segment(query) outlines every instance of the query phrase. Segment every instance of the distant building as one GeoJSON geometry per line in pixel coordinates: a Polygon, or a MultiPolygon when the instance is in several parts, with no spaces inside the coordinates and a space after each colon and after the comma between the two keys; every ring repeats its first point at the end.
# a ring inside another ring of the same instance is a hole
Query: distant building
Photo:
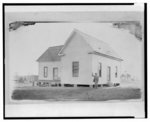
{"type": "Polygon", "coordinates": [[[31,83],[35,81],[38,81],[38,76],[36,75],[26,75],[28,76],[24,76],[24,78],[26,81],[31,83]]]}
{"type": "Polygon", "coordinates": [[[39,81],[42,82],[46,82],[51,84],[56,83],[64,84],[83,85],[91,85],[93,84],[93,80],[92,73],[97,73],[99,77],[99,84],[105,84],[110,83],[114,84],[120,82],[121,62],[122,60],[117,54],[109,45],[104,42],[86,34],[78,30],[74,29],[73,31],[68,38],[64,45],[50,47],[39,57],[37,61],[39,62],[39,81]]]}
{"type": "Polygon", "coordinates": [[[24,76],[16,76],[15,81],[18,83],[32,83],[36,81],[38,81],[38,75],[28,75],[24,76]]]}

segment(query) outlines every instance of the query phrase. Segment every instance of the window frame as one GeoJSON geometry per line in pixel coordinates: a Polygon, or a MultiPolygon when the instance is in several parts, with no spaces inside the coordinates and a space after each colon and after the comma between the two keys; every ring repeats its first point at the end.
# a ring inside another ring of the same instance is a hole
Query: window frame
{"type": "Polygon", "coordinates": [[[72,62],[72,77],[79,77],[79,61],[74,61],[72,62]],[[76,65],[77,64],[77,65],[76,65]],[[76,65],[76,66],[75,65],[76,65]]]}
{"type": "Polygon", "coordinates": [[[43,71],[44,75],[43,73],[44,78],[47,78],[48,76],[48,67],[46,66],[43,67],[43,71]]]}

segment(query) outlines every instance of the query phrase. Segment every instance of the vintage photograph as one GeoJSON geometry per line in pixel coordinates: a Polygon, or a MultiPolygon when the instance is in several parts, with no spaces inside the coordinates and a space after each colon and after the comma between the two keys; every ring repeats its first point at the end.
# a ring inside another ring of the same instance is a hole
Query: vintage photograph
{"type": "MultiPolygon", "coordinates": [[[[58,6],[54,5],[19,6],[12,5],[8,6],[4,5],[5,21],[5,37],[4,41],[5,45],[5,91],[6,117],[22,117],[19,112],[12,112],[20,105],[30,104],[34,106],[34,104],[39,106],[53,104],[57,103],[62,104],[70,103],[79,104],[82,108],[82,104],[87,103],[92,105],[97,104],[107,106],[103,114],[86,114],[83,116],[118,116],[145,117],[145,110],[144,106],[145,102],[145,90],[144,53],[144,46],[145,42],[144,33],[144,3],[130,5],[108,5],[74,5],[76,6],[62,5],[58,6]],[[114,106],[116,106],[116,113],[111,112],[114,106]],[[12,106],[16,104],[16,108],[12,106]]],[[[97,108],[102,113],[104,108],[100,109],[97,108]]],[[[39,115],[34,117],[40,117],[44,115],[39,115]]],[[[46,115],[43,117],[54,117],[46,115]]],[[[70,116],[69,114],[60,116],[70,116]]],[[[28,114],[23,116],[28,117],[28,114]]],[[[96,108],[92,107],[95,111],[96,108]]]]}

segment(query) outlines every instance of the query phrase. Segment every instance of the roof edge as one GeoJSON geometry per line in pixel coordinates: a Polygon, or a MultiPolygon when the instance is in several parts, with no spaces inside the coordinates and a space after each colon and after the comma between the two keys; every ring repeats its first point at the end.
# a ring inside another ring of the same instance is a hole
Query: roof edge
{"type": "MultiPolygon", "coordinates": [[[[45,62],[43,61],[39,61],[40,58],[43,54],[44,56],[45,51],[46,53],[49,49],[50,48],[62,46],[63,49],[64,45],[55,45],[57,46],[52,46],[47,48],[44,52],[44,53],[41,54],[41,56],[39,56],[39,58],[35,61],[38,62],[45,62]]],[[[57,55],[59,56],[58,53],[57,55]]]]}
{"type": "Polygon", "coordinates": [[[70,36],[66,39],[65,43],[62,48],[58,53],[59,56],[63,55],[62,52],[68,44],[70,41],[69,39],[74,35],[75,31],[75,29],[73,29],[73,31],[68,35],[70,36]]]}
{"type": "Polygon", "coordinates": [[[89,52],[89,54],[93,54],[102,56],[108,58],[119,61],[123,61],[123,59],[116,57],[105,54],[94,51],[93,52],[89,52]]]}
{"type": "Polygon", "coordinates": [[[39,58],[35,61],[39,62],[40,57],[46,52],[46,50],[47,52],[50,47],[49,47],[44,51],[45,52],[41,54],[41,56],[39,56],[39,58]]]}

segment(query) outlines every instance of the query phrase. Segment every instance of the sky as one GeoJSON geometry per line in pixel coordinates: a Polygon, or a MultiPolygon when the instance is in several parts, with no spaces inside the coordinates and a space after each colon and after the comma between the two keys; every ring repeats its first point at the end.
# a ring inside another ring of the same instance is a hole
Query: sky
{"type": "Polygon", "coordinates": [[[12,80],[14,75],[18,74],[19,75],[23,75],[38,74],[38,62],[36,62],[36,61],[47,48],[51,46],[60,45],[64,44],[69,35],[73,30],[75,28],[96,38],[105,42],[110,45],[111,49],[112,47],[124,61],[122,63],[122,72],[128,71],[126,72],[128,72],[133,76],[141,80],[143,79],[142,75],[143,69],[143,57],[142,53],[143,49],[143,41],[140,41],[136,39],[134,35],[130,34],[128,30],[113,28],[112,24],[110,23],[37,23],[37,24],[29,26],[21,27],[14,31],[10,31],[9,34],[9,40],[8,44],[9,52],[8,57],[9,55],[9,67],[10,79],[12,80]]]}

